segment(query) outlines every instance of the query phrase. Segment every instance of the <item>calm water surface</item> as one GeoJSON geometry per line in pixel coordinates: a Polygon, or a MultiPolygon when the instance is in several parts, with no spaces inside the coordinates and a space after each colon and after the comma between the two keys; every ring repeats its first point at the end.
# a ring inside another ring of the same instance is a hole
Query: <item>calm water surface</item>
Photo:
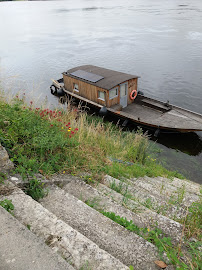
{"type": "MultiPolygon", "coordinates": [[[[118,0],[77,0],[69,1],[19,2],[12,2],[0,3],[0,75],[7,90],[29,92],[36,98],[42,99],[46,97],[50,103],[57,105],[57,100],[49,94],[50,78],[60,78],[63,71],[75,66],[85,64],[92,64],[141,76],[138,87],[148,96],[171,102],[176,105],[198,112],[202,114],[202,0],[128,0],[124,1],[118,0]]],[[[166,162],[168,167],[179,170],[194,181],[202,183],[202,135],[202,133],[179,136],[163,136],[159,138],[158,142],[163,151],[158,155],[166,162]]]]}

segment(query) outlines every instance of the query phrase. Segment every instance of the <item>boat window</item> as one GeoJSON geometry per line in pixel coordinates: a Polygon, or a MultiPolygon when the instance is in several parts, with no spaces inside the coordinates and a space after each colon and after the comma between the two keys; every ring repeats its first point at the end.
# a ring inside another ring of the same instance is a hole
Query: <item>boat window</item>
{"type": "Polygon", "coordinates": [[[74,83],[73,86],[74,87],[73,90],[77,92],[79,92],[79,89],[78,84],[74,83]]]}
{"type": "Polygon", "coordinates": [[[105,100],[105,96],[104,92],[100,91],[98,91],[98,98],[102,100],[105,100]]]}
{"type": "Polygon", "coordinates": [[[109,91],[109,99],[112,99],[118,96],[118,87],[114,88],[109,91]]]}

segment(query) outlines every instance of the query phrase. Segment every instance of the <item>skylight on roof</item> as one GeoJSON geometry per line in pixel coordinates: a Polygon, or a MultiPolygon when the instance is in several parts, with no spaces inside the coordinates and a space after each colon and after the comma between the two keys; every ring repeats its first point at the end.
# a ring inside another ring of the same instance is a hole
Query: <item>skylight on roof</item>
{"type": "Polygon", "coordinates": [[[82,79],[95,83],[104,78],[104,77],[101,76],[90,72],[87,72],[83,70],[78,70],[69,74],[72,75],[81,79],[82,79]]]}

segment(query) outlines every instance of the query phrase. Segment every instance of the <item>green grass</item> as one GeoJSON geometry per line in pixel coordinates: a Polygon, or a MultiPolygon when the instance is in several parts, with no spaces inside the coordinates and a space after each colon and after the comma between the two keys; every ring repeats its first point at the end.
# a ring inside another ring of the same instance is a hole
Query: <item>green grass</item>
{"type": "Polygon", "coordinates": [[[76,174],[80,172],[86,172],[93,176],[93,178],[99,180],[105,174],[109,174],[114,177],[138,177],[146,175],[151,176],[163,176],[167,177],[180,176],[178,173],[169,171],[164,168],[154,159],[150,158],[149,153],[149,139],[139,131],[136,133],[128,132],[124,132],[119,128],[110,123],[104,123],[101,118],[93,116],[89,116],[85,113],[79,112],[77,108],[71,107],[66,111],[52,110],[45,108],[36,108],[31,101],[29,105],[25,105],[24,98],[16,97],[8,103],[1,95],[0,101],[0,140],[3,146],[6,147],[11,159],[15,165],[15,172],[19,173],[24,177],[40,172],[47,177],[55,173],[60,172],[71,173],[76,174]],[[121,163],[115,160],[121,160],[121,163]]]}
{"type": "Polygon", "coordinates": [[[39,199],[44,197],[47,193],[47,191],[45,191],[44,187],[44,183],[43,183],[39,180],[34,177],[33,178],[29,180],[29,182],[26,187],[25,189],[25,193],[30,196],[35,200],[38,201],[39,199]]]}
{"type": "Polygon", "coordinates": [[[5,199],[1,201],[0,202],[0,206],[1,206],[6,210],[13,215],[14,207],[14,205],[13,205],[11,200],[5,199]]]}
{"type": "MultiPolygon", "coordinates": [[[[193,237],[201,241],[202,239],[202,233],[201,235],[202,229],[202,199],[201,199],[198,201],[193,203],[189,208],[189,212],[185,220],[185,233],[187,237],[188,238],[189,238],[193,237]]],[[[178,221],[182,223],[182,221],[180,220],[178,221]]]]}
{"type": "Polygon", "coordinates": [[[57,123],[51,123],[43,117],[44,113],[40,116],[41,111],[37,110],[33,111],[28,108],[22,108],[22,104],[17,101],[13,104],[0,103],[0,120],[1,118],[0,127],[1,125],[0,134],[0,139],[2,144],[7,150],[12,160],[16,166],[15,171],[22,174],[24,176],[31,173],[37,173],[40,171],[48,175],[59,171],[67,164],[69,160],[70,148],[75,147],[77,143],[73,136],[71,139],[66,133],[64,134],[61,129],[61,125],[57,123]],[[3,124],[5,120],[8,124],[3,124]]]}
{"type": "Polygon", "coordinates": [[[2,172],[0,172],[0,185],[2,182],[3,184],[6,179],[6,174],[2,172]]]}

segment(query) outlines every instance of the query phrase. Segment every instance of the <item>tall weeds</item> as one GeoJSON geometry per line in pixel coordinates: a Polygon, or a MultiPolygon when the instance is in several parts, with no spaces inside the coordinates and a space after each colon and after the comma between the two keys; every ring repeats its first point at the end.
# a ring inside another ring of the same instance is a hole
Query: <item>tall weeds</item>
{"type": "Polygon", "coordinates": [[[96,175],[101,175],[107,173],[117,177],[122,176],[133,177],[142,176],[146,174],[150,176],[165,175],[174,175],[155,162],[148,158],[148,137],[139,131],[138,133],[124,132],[119,128],[110,123],[104,123],[102,119],[95,116],[90,116],[83,112],[78,108],[68,105],[66,110],[51,110],[47,108],[36,108],[32,101],[26,106],[24,96],[19,97],[18,95],[8,103],[5,99],[2,93],[0,96],[0,136],[1,142],[7,149],[16,167],[16,171],[22,174],[41,172],[42,174],[49,175],[58,172],[78,173],[80,171],[86,171],[96,175]],[[116,160],[120,161],[118,164],[116,160]],[[130,163],[130,167],[127,163],[130,163]]]}

